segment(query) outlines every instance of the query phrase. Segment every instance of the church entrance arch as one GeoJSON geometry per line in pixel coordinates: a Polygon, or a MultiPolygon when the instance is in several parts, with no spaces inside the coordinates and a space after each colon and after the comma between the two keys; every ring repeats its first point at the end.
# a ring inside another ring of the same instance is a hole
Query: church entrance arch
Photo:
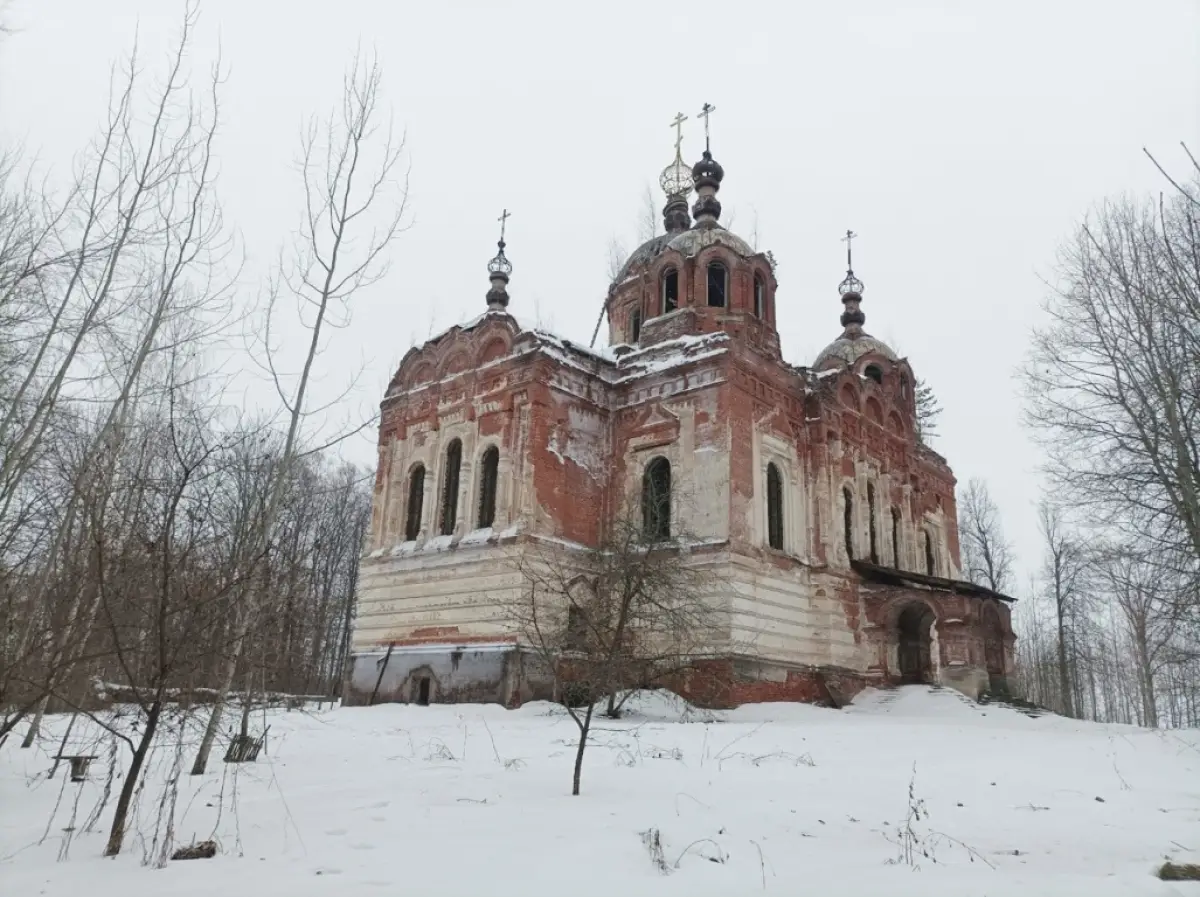
{"type": "Polygon", "coordinates": [[[896,625],[898,673],[901,684],[919,684],[933,681],[932,648],[932,629],[935,619],[932,609],[923,601],[916,601],[905,606],[898,615],[896,625]]]}

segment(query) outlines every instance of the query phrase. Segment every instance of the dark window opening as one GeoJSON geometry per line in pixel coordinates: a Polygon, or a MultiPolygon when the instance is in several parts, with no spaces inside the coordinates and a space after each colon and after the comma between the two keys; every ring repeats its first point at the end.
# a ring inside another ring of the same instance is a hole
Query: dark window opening
{"type": "Polygon", "coordinates": [[[642,317],[640,309],[634,309],[631,315],[631,342],[634,343],[638,342],[642,323],[642,317]]]}
{"type": "Polygon", "coordinates": [[[643,479],[642,509],[645,538],[652,540],[665,540],[670,538],[671,488],[671,473],[669,460],[658,456],[650,462],[646,468],[643,479]]]}
{"type": "Polygon", "coordinates": [[[765,282],[762,275],[756,274],[754,279],[753,310],[754,315],[760,318],[765,318],[765,282]]]}
{"type": "Polygon", "coordinates": [[[875,490],[873,484],[868,484],[867,491],[868,500],[869,526],[869,555],[871,563],[878,564],[878,558],[876,516],[876,501],[875,490]]]}
{"type": "Polygon", "coordinates": [[[900,393],[902,398],[908,399],[909,395],[909,386],[907,376],[901,376],[900,381],[900,393]]]}
{"type": "Polygon", "coordinates": [[[569,650],[584,650],[586,642],[586,632],[587,628],[586,615],[580,607],[573,604],[568,607],[567,629],[565,647],[569,650]]]}
{"type": "Polygon", "coordinates": [[[900,540],[900,513],[898,509],[893,507],[891,512],[892,520],[892,536],[893,566],[897,569],[901,569],[900,540]]]}
{"type": "Polygon", "coordinates": [[[882,384],[883,380],[883,372],[879,366],[872,364],[866,367],[864,372],[867,377],[879,384],[882,384]]]}
{"type": "Polygon", "coordinates": [[[679,275],[677,270],[672,268],[665,271],[662,277],[662,305],[664,314],[674,310],[678,307],[679,295],[679,275]]]}
{"type": "Polygon", "coordinates": [[[430,702],[431,684],[430,678],[426,677],[421,677],[418,681],[418,691],[416,703],[421,706],[428,706],[430,702]]]}
{"type": "Polygon", "coordinates": [[[771,548],[778,550],[783,550],[783,503],[782,480],[778,467],[772,462],[767,468],[766,487],[768,526],[768,543],[771,548]]]}
{"type": "Polygon", "coordinates": [[[854,560],[853,539],[853,499],[849,488],[844,488],[843,492],[844,506],[844,534],[845,544],[848,560],[854,560]]]}
{"type": "Polygon", "coordinates": [[[423,465],[418,464],[410,473],[407,508],[405,537],[407,541],[415,541],[418,537],[420,532],[423,504],[425,469],[423,465]]]}
{"type": "Polygon", "coordinates": [[[456,525],[457,506],[459,494],[459,486],[462,452],[462,445],[460,440],[456,439],[450,443],[446,453],[446,466],[444,476],[444,485],[441,530],[441,535],[452,535],[456,525]]]}
{"type": "Polygon", "coordinates": [[[932,538],[929,532],[925,530],[924,535],[924,547],[925,553],[926,573],[931,576],[935,575],[935,559],[932,538]]]}
{"type": "Polygon", "coordinates": [[[713,261],[707,267],[707,304],[711,307],[726,307],[726,297],[728,276],[724,264],[718,261],[713,261]]]}
{"type": "Polygon", "coordinates": [[[492,527],[495,517],[499,454],[498,448],[492,446],[487,449],[482,457],[482,463],[477,527],[481,528],[492,527]]]}

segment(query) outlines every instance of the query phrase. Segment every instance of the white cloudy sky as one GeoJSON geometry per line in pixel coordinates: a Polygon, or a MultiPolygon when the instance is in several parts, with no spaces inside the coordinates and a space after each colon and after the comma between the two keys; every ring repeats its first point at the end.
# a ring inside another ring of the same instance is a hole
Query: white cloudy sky
{"type": "MultiPolygon", "coordinates": [[[[856,269],[866,284],[867,330],[899,347],[937,391],[945,408],[939,442],[961,480],[987,478],[1027,570],[1036,560],[1037,451],[1022,426],[1015,370],[1021,362],[1059,239],[1104,195],[1160,189],[1161,181],[1141,152],[1146,145],[1178,164],[1180,139],[1200,145],[1200,8],[1194,0],[1067,0],[994,3],[861,0],[852,3],[613,0],[603,3],[362,0],[204,0],[196,63],[208,61],[219,43],[229,70],[220,147],[222,201],[245,246],[247,291],[295,224],[298,198],[293,160],[300,121],[335,101],[343,69],[359,41],[379,51],[389,103],[409,137],[413,227],[395,247],[390,277],[362,298],[351,326],[338,335],[326,359],[334,373],[366,363],[360,398],[373,403],[412,339],[482,311],[499,209],[510,208],[513,312],[586,342],[606,291],[606,248],[613,235],[632,243],[642,191],[671,157],[670,118],[714,102],[714,153],[727,171],[721,197],[735,229],[773,250],[779,264],[778,319],[787,360],[806,364],[839,331],[836,286],[843,273],[841,232],[856,229],[856,269]]],[[[176,0],[9,0],[5,15],[17,32],[0,43],[0,137],[24,141],[45,166],[66,165],[104,113],[107,70],[137,32],[146,52],[160,52],[176,26],[181,6],[176,0]]],[[[692,121],[684,147],[689,158],[699,155],[700,133],[692,121]]]]}

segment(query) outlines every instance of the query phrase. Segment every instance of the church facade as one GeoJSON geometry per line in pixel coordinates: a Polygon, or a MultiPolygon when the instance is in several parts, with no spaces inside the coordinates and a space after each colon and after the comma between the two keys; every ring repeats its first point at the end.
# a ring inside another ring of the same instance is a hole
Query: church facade
{"type": "Polygon", "coordinates": [[[1006,690],[1014,656],[1009,598],[961,580],[954,476],[946,461],[918,438],[914,371],[907,361],[864,331],[863,286],[850,269],[840,286],[842,332],[807,366],[785,362],[776,326],[775,262],[720,225],[719,189],[725,174],[708,150],[694,167],[683,164],[677,140],[675,161],[663,172],[665,232],[634,251],[610,287],[606,306],[611,347],[599,352],[520,324],[508,308],[509,264],[502,235],[483,314],[407,352],[382,399],[373,516],[361,571],[345,701],[497,701],[510,706],[555,695],[533,674],[518,629],[504,611],[525,584],[511,553],[529,542],[595,547],[615,514],[652,488],[669,496],[662,535],[686,536],[692,554],[720,572],[722,612],[729,650],[706,659],[692,698],[718,707],[768,699],[842,703],[865,685],[921,681],[949,685],[971,696],[1006,690]]]}

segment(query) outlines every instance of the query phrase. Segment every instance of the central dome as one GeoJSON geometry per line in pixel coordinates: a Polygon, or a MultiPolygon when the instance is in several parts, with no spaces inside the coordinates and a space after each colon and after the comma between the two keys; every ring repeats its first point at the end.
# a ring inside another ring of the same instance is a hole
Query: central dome
{"type": "Polygon", "coordinates": [[[704,248],[714,245],[725,246],[741,257],[748,258],[757,254],[753,248],[742,239],[716,222],[701,222],[689,229],[680,232],[661,234],[647,241],[634,250],[624,264],[615,279],[616,284],[622,282],[642,267],[647,266],[660,254],[668,249],[678,252],[688,258],[696,256],[704,248]]]}
{"type": "Polygon", "coordinates": [[[899,360],[893,350],[884,343],[864,332],[859,331],[856,335],[844,334],[826,347],[817,357],[814,368],[822,368],[832,361],[851,365],[868,354],[877,354],[892,362],[899,360]]]}

